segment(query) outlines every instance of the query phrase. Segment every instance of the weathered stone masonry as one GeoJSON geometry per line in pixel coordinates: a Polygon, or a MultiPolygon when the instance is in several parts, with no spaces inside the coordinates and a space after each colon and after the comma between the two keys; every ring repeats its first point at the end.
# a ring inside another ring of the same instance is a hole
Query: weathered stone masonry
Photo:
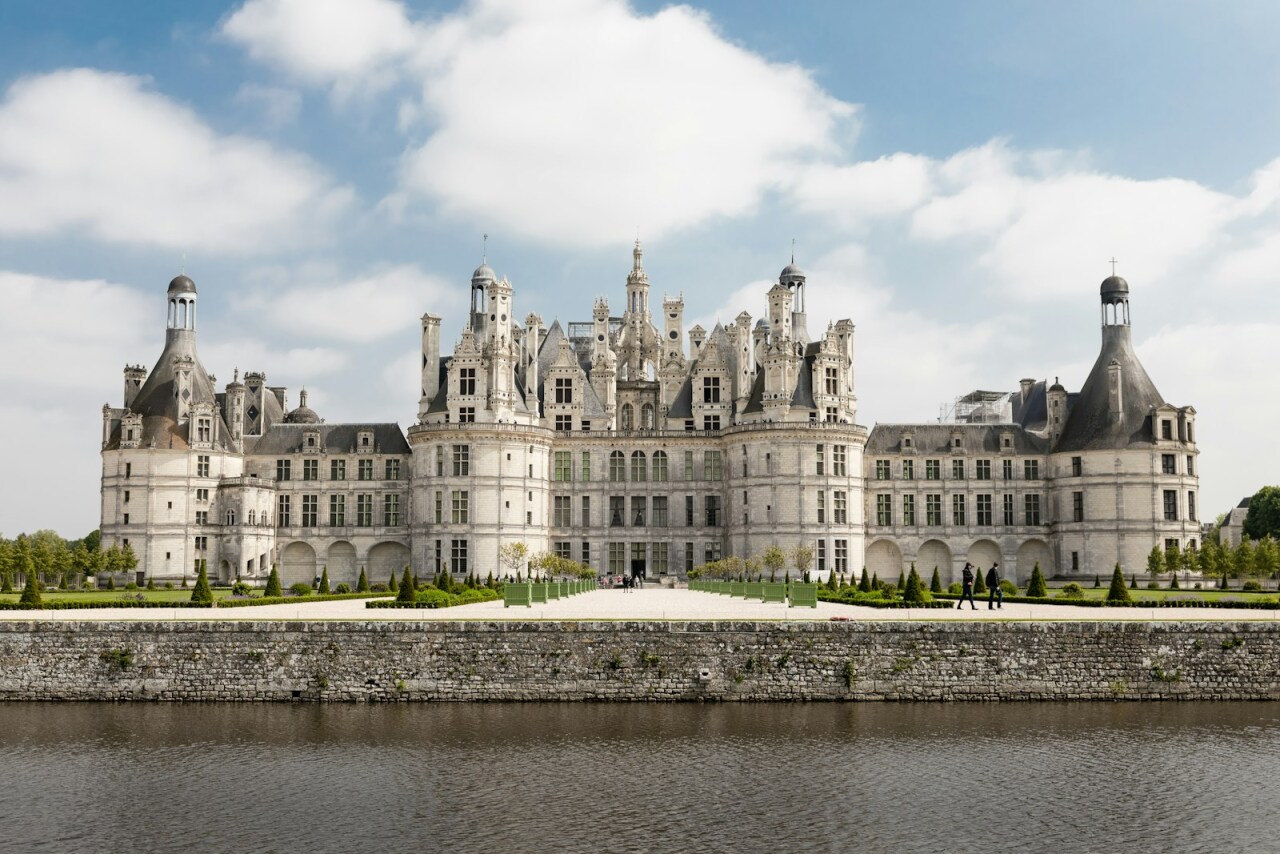
{"type": "Polygon", "coordinates": [[[819,623],[687,622],[536,623],[66,622],[0,622],[0,700],[399,701],[584,701],[1228,699],[1279,699],[1280,625],[1267,623],[819,623]]]}

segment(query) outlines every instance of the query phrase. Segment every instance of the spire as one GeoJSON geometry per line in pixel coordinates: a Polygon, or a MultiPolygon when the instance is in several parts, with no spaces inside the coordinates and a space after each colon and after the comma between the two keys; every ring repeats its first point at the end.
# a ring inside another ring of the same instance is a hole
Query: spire
{"type": "Polygon", "coordinates": [[[642,260],[643,256],[643,252],[640,239],[637,237],[633,251],[633,272],[643,272],[643,267],[642,260]]]}

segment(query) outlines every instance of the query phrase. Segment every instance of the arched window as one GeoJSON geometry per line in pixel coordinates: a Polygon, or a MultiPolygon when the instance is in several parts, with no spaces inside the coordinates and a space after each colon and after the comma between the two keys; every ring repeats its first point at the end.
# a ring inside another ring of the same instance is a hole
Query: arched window
{"type": "Polygon", "coordinates": [[[650,430],[654,428],[654,408],[650,403],[644,403],[641,409],[641,425],[642,429],[650,430]]]}
{"type": "Polygon", "coordinates": [[[631,480],[635,482],[643,482],[647,480],[647,461],[644,453],[640,451],[634,451],[631,456],[631,480]]]}
{"type": "Polygon", "coordinates": [[[228,509],[225,514],[225,524],[228,526],[234,526],[236,523],[236,514],[234,509],[228,509]]]}
{"type": "Polygon", "coordinates": [[[620,451],[616,450],[610,453],[609,464],[609,481],[620,482],[626,480],[626,472],[625,468],[626,464],[625,455],[620,451]]]}
{"type": "Polygon", "coordinates": [[[632,430],[634,427],[634,413],[632,404],[628,403],[623,405],[621,412],[621,430],[632,430]]]}
{"type": "Polygon", "coordinates": [[[658,450],[654,452],[652,460],[652,468],[653,480],[656,482],[666,482],[668,479],[668,457],[665,451],[658,450]]]}
{"type": "Polygon", "coordinates": [[[256,525],[256,510],[252,509],[248,511],[248,516],[247,523],[250,525],[256,525]]]}

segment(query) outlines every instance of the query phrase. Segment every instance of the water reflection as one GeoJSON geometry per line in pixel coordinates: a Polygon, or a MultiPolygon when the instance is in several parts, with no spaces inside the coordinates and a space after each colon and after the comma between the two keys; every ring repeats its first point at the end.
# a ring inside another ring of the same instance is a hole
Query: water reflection
{"type": "Polygon", "coordinates": [[[1280,752],[1280,710],[1272,704],[1163,704],[411,705],[377,706],[0,704],[0,815],[11,818],[0,837],[0,850],[399,851],[1056,851],[1273,850],[1280,823],[1270,785],[1280,752]]]}

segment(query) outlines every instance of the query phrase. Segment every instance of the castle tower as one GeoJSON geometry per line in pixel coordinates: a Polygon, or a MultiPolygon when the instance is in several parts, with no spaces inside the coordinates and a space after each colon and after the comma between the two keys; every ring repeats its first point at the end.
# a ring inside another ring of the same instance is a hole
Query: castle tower
{"type": "Polygon", "coordinates": [[[488,289],[496,280],[494,271],[486,263],[482,263],[473,273],[471,280],[471,295],[469,321],[469,326],[476,335],[480,338],[485,328],[488,289]]]}
{"type": "Polygon", "coordinates": [[[677,357],[682,363],[684,355],[682,339],[683,335],[682,326],[684,304],[682,297],[664,297],[663,306],[664,327],[662,364],[669,362],[673,357],[677,357]]]}
{"type": "Polygon", "coordinates": [[[419,405],[419,422],[424,421],[430,404],[437,396],[439,389],[440,339],[440,328],[441,318],[427,312],[421,317],[422,340],[421,395],[419,405]]]}
{"type": "Polygon", "coordinates": [[[793,256],[791,262],[780,272],[779,283],[789,289],[792,295],[790,318],[791,336],[802,344],[808,344],[810,339],[807,330],[807,320],[805,304],[805,290],[806,276],[802,269],[795,265],[793,256]]]}
{"type": "Polygon", "coordinates": [[[226,410],[224,414],[228,423],[231,441],[238,452],[243,450],[244,419],[246,392],[245,385],[239,381],[239,372],[237,367],[233,375],[233,381],[226,386],[226,410]]]}
{"type": "Polygon", "coordinates": [[[635,315],[639,318],[647,319],[649,315],[648,297],[649,293],[649,283],[647,275],[643,268],[643,252],[639,238],[637,239],[633,250],[633,267],[627,278],[627,303],[626,314],[635,315]]]}
{"type": "Polygon", "coordinates": [[[127,365],[124,370],[124,398],[123,403],[125,410],[131,407],[147,376],[147,369],[141,365],[127,365]]]}

